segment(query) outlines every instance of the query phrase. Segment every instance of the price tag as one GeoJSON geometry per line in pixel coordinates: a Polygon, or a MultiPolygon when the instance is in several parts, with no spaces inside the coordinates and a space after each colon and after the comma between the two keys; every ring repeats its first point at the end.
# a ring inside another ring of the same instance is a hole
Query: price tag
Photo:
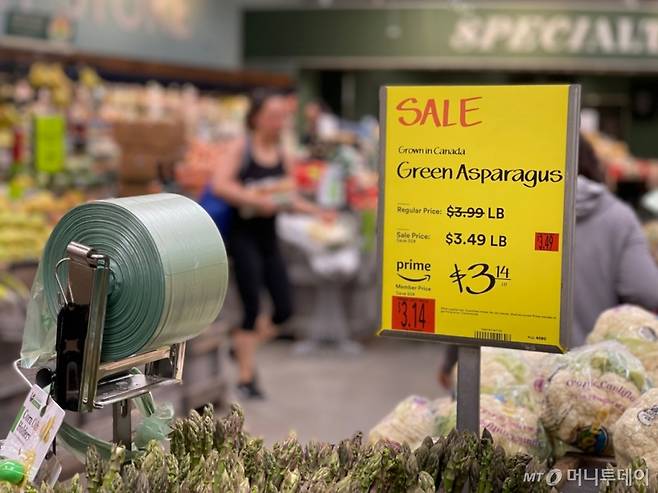
{"type": "Polygon", "coordinates": [[[35,385],[30,391],[13,423],[9,433],[0,450],[0,456],[19,461],[25,465],[30,481],[34,480],[63,421],[65,414],[64,410],[42,389],[35,385]]]}
{"type": "Polygon", "coordinates": [[[535,250],[540,251],[544,251],[559,252],[559,233],[541,233],[537,232],[539,233],[535,233],[535,250]]]}
{"type": "Polygon", "coordinates": [[[382,174],[378,216],[380,286],[379,335],[436,340],[464,345],[488,345],[562,353],[567,347],[572,308],[572,262],[579,113],[579,87],[570,85],[493,86],[385,86],[381,92],[382,174]]]}
{"type": "Polygon", "coordinates": [[[432,299],[426,299],[395,296],[393,300],[392,324],[394,329],[403,330],[432,333],[435,329],[434,315],[435,309],[435,301],[432,299]]]}

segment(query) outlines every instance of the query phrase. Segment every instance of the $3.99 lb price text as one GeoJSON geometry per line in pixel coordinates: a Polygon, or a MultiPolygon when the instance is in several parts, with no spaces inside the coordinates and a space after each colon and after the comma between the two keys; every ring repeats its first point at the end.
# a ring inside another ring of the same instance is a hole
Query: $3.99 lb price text
{"type": "Polygon", "coordinates": [[[486,208],[480,207],[465,207],[449,205],[446,211],[446,216],[449,218],[482,219],[500,220],[505,218],[505,212],[504,208],[498,207],[497,208],[491,207],[486,208]]]}

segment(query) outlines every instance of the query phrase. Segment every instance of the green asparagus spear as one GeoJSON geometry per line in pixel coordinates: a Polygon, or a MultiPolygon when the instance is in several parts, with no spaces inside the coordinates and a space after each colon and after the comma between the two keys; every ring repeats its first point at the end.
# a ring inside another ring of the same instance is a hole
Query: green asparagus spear
{"type": "Polygon", "coordinates": [[[186,453],[182,458],[179,457],[178,459],[179,477],[181,481],[185,480],[189,476],[191,469],[191,460],[190,455],[186,453]]]}
{"type": "Polygon", "coordinates": [[[103,478],[103,466],[101,458],[93,444],[87,449],[86,456],[86,470],[87,486],[89,493],[96,493],[99,491],[103,478]]]}
{"type": "Polygon", "coordinates": [[[165,459],[165,465],[167,473],[167,493],[176,493],[181,483],[181,479],[179,473],[179,468],[178,461],[175,455],[171,454],[166,454],[165,459]]]}
{"type": "Polygon", "coordinates": [[[42,483],[39,489],[39,493],[54,493],[54,488],[47,483],[43,482],[42,483]]]}
{"type": "Polygon", "coordinates": [[[298,469],[292,470],[287,470],[284,476],[282,484],[280,489],[280,493],[297,493],[299,488],[300,482],[300,475],[298,469]]]}
{"type": "Polygon", "coordinates": [[[494,480],[494,470],[493,465],[494,453],[493,438],[490,432],[485,428],[481,436],[478,460],[474,461],[472,469],[479,471],[477,475],[473,474],[472,477],[471,491],[478,493],[492,493],[494,480]]]}
{"type": "Polygon", "coordinates": [[[475,435],[470,433],[464,433],[459,437],[452,440],[452,446],[443,477],[443,487],[446,493],[453,493],[460,492],[467,480],[471,462],[475,456],[478,441],[475,435]]]}
{"type": "Polygon", "coordinates": [[[432,437],[426,437],[418,448],[415,450],[414,454],[416,457],[416,461],[418,466],[421,470],[425,470],[426,464],[429,457],[430,450],[434,444],[432,437]]]}
{"type": "Polygon", "coordinates": [[[121,474],[123,479],[124,485],[127,491],[134,491],[139,473],[138,469],[132,463],[126,465],[123,469],[121,474]]]}
{"type": "Polygon", "coordinates": [[[6,481],[0,481],[0,493],[18,493],[19,489],[10,483],[6,481]]]}
{"type": "Polygon", "coordinates": [[[145,473],[140,471],[138,475],[134,490],[132,490],[136,493],[151,493],[151,492],[155,493],[155,490],[151,490],[150,486],[149,481],[145,473]]]}

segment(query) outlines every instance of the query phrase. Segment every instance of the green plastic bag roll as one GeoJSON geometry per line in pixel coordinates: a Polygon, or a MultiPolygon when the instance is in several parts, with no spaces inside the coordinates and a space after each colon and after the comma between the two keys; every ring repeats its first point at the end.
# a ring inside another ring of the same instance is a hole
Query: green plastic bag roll
{"type": "MultiPolygon", "coordinates": [[[[226,253],[221,237],[213,221],[201,207],[190,199],[174,194],[156,194],[144,196],[96,201],[74,208],[61,219],[48,240],[32,292],[22,350],[23,366],[31,366],[38,360],[48,359],[53,353],[56,328],[56,317],[60,307],[54,266],[66,255],[66,247],[72,241],[87,245],[110,257],[110,284],[101,357],[103,361],[112,361],[167,344],[184,341],[197,335],[217,318],[225,297],[228,280],[228,269],[226,253]]],[[[66,263],[60,269],[61,277],[66,278],[66,263]]]]}

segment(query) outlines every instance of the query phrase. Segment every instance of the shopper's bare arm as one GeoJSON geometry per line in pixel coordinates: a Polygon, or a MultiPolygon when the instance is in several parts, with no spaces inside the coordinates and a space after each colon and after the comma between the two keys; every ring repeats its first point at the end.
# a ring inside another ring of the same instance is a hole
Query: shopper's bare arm
{"type": "Polygon", "coordinates": [[[246,141],[237,141],[227,146],[226,153],[215,170],[212,177],[211,186],[214,194],[222,198],[227,202],[234,206],[239,207],[247,206],[254,207],[261,209],[267,209],[269,205],[265,203],[268,198],[256,193],[243,185],[239,179],[240,170],[243,160],[246,145],[246,141]]]}
{"type": "MultiPolygon", "coordinates": [[[[329,220],[333,220],[335,217],[335,212],[326,210],[297,194],[295,194],[292,204],[292,210],[295,212],[322,216],[329,220]]],[[[288,157],[284,158],[284,163],[287,175],[294,184],[293,171],[293,161],[288,157]]]]}

